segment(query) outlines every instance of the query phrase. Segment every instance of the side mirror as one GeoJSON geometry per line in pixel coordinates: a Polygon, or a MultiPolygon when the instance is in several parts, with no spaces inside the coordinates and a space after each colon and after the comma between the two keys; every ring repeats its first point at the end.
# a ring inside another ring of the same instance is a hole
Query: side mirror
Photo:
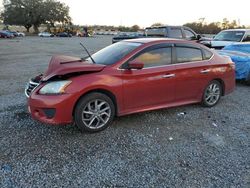
{"type": "Polygon", "coordinates": [[[197,36],[197,40],[200,40],[202,37],[199,33],[197,36]]]}
{"type": "Polygon", "coordinates": [[[128,69],[142,69],[144,67],[144,63],[142,62],[134,61],[132,61],[128,63],[128,69]]]}

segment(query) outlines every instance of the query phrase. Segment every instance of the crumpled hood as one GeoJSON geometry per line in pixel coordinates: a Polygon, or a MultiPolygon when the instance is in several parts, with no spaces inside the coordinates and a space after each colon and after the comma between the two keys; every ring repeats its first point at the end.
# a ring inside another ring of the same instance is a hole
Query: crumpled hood
{"type": "Polygon", "coordinates": [[[95,64],[89,63],[86,61],[82,61],[80,58],[67,56],[59,55],[52,57],[47,70],[43,76],[42,81],[46,81],[56,76],[60,76],[72,73],[89,72],[98,72],[104,69],[105,65],[95,64]]]}

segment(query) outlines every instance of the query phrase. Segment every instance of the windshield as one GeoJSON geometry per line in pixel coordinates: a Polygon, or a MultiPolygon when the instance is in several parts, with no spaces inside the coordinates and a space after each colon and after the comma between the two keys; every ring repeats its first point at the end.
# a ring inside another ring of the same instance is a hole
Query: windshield
{"type": "Polygon", "coordinates": [[[240,42],[245,33],[244,31],[223,31],[221,32],[215,36],[214,40],[221,41],[231,41],[240,42]]]}
{"type": "MultiPolygon", "coordinates": [[[[126,42],[122,41],[124,42],[119,42],[111,45],[99,51],[92,55],[92,57],[97,64],[111,65],[115,63],[120,60],[135,49],[141,45],[143,44],[139,43],[131,42],[126,42]]],[[[90,61],[91,61],[90,57],[85,60],[90,61]]]]}

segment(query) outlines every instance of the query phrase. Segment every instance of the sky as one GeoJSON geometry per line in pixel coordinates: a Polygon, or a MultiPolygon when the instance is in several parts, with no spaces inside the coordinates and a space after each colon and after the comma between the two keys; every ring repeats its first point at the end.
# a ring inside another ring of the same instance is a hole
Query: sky
{"type": "MultiPolygon", "coordinates": [[[[198,21],[201,18],[205,18],[205,22],[222,21],[224,17],[232,21],[235,20],[240,21],[240,24],[250,26],[250,0],[198,0],[150,0],[109,0],[58,0],[65,3],[70,7],[70,15],[72,18],[74,24],[83,25],[113,25],[117,26],[121,25],[126,26],[131,26],[136,24],[143,28],[151,25],[154,23],[159,22],[170,25],[181,25],[188,22],[198,21]]],[[[2,4],[2,0],[0,0],[0,4],[2,4]]]]}
{"type": "Polygon", "coordinates": [[[59,0],[65,3],[70,7],[70,14],[75,24],[86,25],[91,25],[95,24],[102,25],[119,25],[130,26],[137,24],[142,27],[146,27],[151,25],[154,23],[159,22],[170,25],[181,25],[188,22],[196,21],[200,18],[206,18],[206,22],[221,21],[226,17],[230,20],[236,20],[241,22],[239,24],[250,25],[250,0],[205,0],[170,0],[172,1],[164,0],[121,0],[69,0],[59,0]]]}

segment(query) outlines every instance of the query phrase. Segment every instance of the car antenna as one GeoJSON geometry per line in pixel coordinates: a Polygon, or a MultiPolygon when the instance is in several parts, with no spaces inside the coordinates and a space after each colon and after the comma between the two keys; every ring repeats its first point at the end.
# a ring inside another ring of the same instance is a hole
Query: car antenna
{"type": "Polygon", "coordinates": [[[90,58],[95,65],[96,63],[90,54],[85,46],[80,42],[80,44],[84,49],[87,53],[90,58]]]}

